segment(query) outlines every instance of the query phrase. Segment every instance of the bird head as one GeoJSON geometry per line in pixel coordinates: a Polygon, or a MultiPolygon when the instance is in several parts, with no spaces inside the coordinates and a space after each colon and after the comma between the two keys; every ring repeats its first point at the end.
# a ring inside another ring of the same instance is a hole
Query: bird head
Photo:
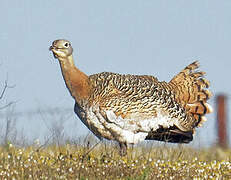
{"type": "Polygon", "coordinates": [[[62,58],[67,58],[72,55],[73,49],[70,42],[68,40],[61,39],[53,41],[52,46],[50,46],[49,50],[51,50],[52,51],[55,58],[59,58],[64,59],[62,58]]]}

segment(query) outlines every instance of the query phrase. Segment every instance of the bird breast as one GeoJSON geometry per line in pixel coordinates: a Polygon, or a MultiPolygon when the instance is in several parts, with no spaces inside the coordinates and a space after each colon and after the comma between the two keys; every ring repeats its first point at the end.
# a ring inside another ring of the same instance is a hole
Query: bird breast
{"type": "Polygon", "coordinates": [[[97,136],[103,137],[112,140],[116,140],[120,142],[124,142],[132,144],[135,144],[145,139],[149,132],[155,131],[161,127],[168,128],[171,126],[173,126],[176,119],[170,117],[167,113],[162,111],[161,109],[157,109],[156,116],[150,117],[144,116],[144,114],[135,113],[126,118],[121,117],[116,115],[112,110],[102,110],[96,105],[86,109],[86,122],[84,122],[93,133],[97,136]]]}

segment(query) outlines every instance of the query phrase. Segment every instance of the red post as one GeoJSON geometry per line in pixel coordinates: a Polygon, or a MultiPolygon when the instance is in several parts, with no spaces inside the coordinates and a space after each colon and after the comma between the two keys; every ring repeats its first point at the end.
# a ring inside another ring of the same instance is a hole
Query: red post
{"type": "Polygon", "coordinates": [[[226,147],[228,146],[227,135],[227,118],[226,105],[226,101],[227,99],[225,95],[221,94],[222,95],[218,95],[216,99],[217,105],[217,118],[218,134],[218,145],[222,147],[226,147]]]}

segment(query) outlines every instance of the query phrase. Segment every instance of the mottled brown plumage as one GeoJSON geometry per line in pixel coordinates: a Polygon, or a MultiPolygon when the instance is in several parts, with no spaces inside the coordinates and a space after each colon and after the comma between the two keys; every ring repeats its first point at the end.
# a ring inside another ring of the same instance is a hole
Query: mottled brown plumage
{"type": "Polygon", "coordinates": [[[112,140],[117,140],[120,144],[122,155],[126,154],[127,143],[134,144],[145,139],[156,140],[178,143],[189,143],[193,138],[193,133],[196,127],[200,127],[206,119],[204,115],[213,111],[207,101],[211,96],[211,92],[207,89],[210,83],[204,77],[205,72],[195,71],[199,66],[199,62],[195,62],[189,65],[177,75],[168,83],[158,81],[154,76],[141,75],[124,75],[113,73],[105,72],[88,76],[75,67],[72,54],[73,50],[68,40],[55,40],[50,48],[53,52],[55,57],[59,59],[62,72],[66,85],[76,102],[75,107],[75,112],[86,126],[98,137],[103,137],[112,140]]]}

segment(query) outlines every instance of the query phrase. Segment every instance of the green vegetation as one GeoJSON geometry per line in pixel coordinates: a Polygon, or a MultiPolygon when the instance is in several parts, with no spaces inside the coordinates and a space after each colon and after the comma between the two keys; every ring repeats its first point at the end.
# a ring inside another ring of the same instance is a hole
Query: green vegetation
{"type": "Polygon", "coordinates": [[[66,144],[68,145],[58,146],[36,147],[36,145],[23,148],[15,147],[11,144],[7,144],[9,145],[0,147],[0,179],[111,179],[128,179],[126,180],[135,179],[193,179],[231,179],[231,150],[227,149],[213,148],[196,150],[191,148],[181,146],[173,147],[160,146],[156,147],[148,147],[140,146],[129,149],[128,155],[124,157],[119,157],[118,150],[115,145],[99,145],[93,149],[81,146],[66,144]]]}

